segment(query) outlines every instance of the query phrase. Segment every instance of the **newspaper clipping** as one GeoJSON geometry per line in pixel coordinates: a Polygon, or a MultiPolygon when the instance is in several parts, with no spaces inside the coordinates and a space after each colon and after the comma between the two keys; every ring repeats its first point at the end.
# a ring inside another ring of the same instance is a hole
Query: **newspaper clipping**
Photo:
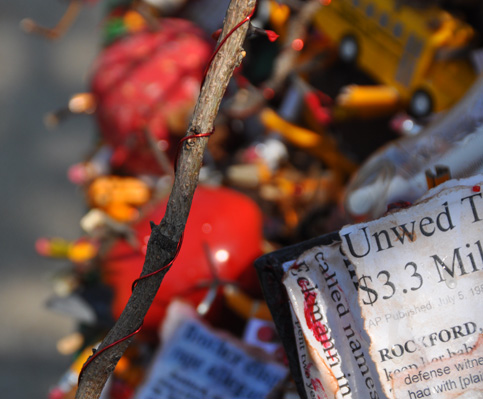
{"type": "Polygon", "coordinates": [[[309,398],[449,398],[476,398],[483,397],[483,242],[483,198],[480,190],[483,175],[466,179],[449,181],[428,192],[416,205],[387,214],[378,220],[344,227],[340,232],[341,242],[328,246],[315,247],[307,251],[286,270],[284,281],[294,315],[294,327],[301,369],[305,380],[305,390],[309,398]]]}

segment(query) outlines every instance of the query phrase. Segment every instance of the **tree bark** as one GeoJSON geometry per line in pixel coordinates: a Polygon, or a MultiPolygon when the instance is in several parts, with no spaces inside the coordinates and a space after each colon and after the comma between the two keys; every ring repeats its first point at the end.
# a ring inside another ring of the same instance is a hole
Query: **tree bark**
{"type": "MultiPolygon", "coordinates": [[[[183,142],[178,161],[178,165],[172,190],[169,198],[165,215],[159,225],[153,224],[141,276],[151,273],[168,264],[176,254],[178,243],[183,234],[198,180],[204,151],[208,137],[187,139],[183,142]]],[[[243,44],[248,28],[248,23],[244,23],[228,38],[215,56],[208,71],[196,105],[186,136],[202,133],[208,133],[212,131],[221,101],[234,70],[240,63],[243,57],[243,44]]],[[[134,332],[139,328],[169,268],[155,275],[139,281],[133,290],[132,294],[124,310],[115,325],[103,340],[98,349],[101,350],[134,332]]],[[[132,337],[115,345],[96,356],[83,371],[75,399],[98,399],[107,380],[131,341],[132,337]]],[[[256,4],[256,0],[232,0],[228,8],[223,25],[223,30],[218,43],[239,23],[249,16],[256,4]]],[[[182,264],[173,267],[184,267],[182,264]]]]}

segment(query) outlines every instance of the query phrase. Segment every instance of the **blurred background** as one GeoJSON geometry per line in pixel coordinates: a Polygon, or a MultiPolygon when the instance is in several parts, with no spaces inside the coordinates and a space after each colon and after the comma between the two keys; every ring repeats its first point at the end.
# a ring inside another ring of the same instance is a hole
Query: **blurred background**
{"type": "Polygon", "coordinates": [[[24,34],[18,23],[27,16],[46,26],[53,26],[65,10],[67,3],[53,0],[42,2],[19,0],[0,4],[0,180],[1,184],[0,209],[1,218],[0,241],[1,254],[0,269],[0,395],[12,399],[46,398],[49,388],[56,383],[71,362],[71,358],[59,354],[56,349],[57,341],[74,330],[74,321],[48,310],[44,304],[52,293],[52,275],[64,265],[64,260],[55,261],[38,256],[34,247],[36,239],[42,236],[72,239],[78,238],[80,233],[79,221],[85,210],[82,194],[67,178],[67,167],[82,160],[92,143],[95,132],[92,117],[73,117],[54,129],[47,129],[43,122],[45,115],[66,105],[71,94],[86,90],[89,67],[98,49],[99,26],[102,10],[100,6],[84,7],[74,25],[64,37],[56,41],[49,41],[37,36],[24,34]]]}

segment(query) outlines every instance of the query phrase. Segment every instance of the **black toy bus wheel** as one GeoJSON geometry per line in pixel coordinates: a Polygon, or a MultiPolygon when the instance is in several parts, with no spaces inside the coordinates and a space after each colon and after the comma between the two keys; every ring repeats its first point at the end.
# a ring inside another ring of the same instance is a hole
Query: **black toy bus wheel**
{"type": "Polygon", "coordinates": [[[419,118],[426,117],[432,112],[433,108],[433,102],[431,97],[426,91],[422,90],[418,90],[412,95],[409,106],[409,111],[412,116],[419,118]]]}
{"type": "Polygon", "coordinates": [[[347,35],[342,38],[339,44],[339,59],[343,62],[349,64],[355,63],[359,53],[359,45],[356,39],[353,35],[347,35]]]}

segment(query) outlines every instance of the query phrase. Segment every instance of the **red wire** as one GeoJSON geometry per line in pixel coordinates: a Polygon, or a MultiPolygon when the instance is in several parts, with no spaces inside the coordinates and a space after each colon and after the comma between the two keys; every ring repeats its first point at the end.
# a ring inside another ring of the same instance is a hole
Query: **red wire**
{"type": "Polygon", "coordinates": [[[133,332],[123,338],[116,341],[99,350],[95,351],[88,359],[84,364],[79,374],[78,380],[78,384],[80,384],[81,378],[85,370],[90,363],[100,354],[114,346],[130,338],[135,335],[142,329],[143,323],[141,321],[141,325],[133,332]]]}
{"type": "Polygon", "coordinates": [[[177,257],[180,251],[183,240],[183,238],[184,234],[182,234],[178,243],[177,247],[176,252],[172,260],[166,265],[155,271],[139,277],[132,284],[132,288],[131,286],[132,291],[133,291],[139,281],[153,276],[168,268],[173,264],[177,257]]]}
{"type": "MultiPolygon", "coordinates": [[[[78,383],[80,383],[81,377],[83,373],[89,364],[99,355],[105,351],[118,344],[130,338],[140,332],[144,323],[142,321],[141,324],[135,331],[124,337],[120,339],[93,353],[93,354],[86,362],[83,366],[79,374],[78,383]]],[[[140,277],[135,280],[132,285],[131,289],[133,291],[139,281],[143,279],[151,277],[170,267],[176,259],[180,251],[183,239],[183,234],[182,234],[178,243],[177,247],[176,252],[172,260],[166,265],[155,271],[140,277]]]]}
{"type": "MultiPolygon", "coordinates": [[[[206,76],[214,58],[228,38],[240,27],[251,19],[255,11],[256,6],[248,16],[231,29],[226,36],[222,39],[212,55],[205,70],[201,86],[203,86],[206,76]]],[[[138,329],[126,336],[108,345],[100,350],[94,352],[93,354],[86,362],[83,366],[79,374],[78,383],[79,383],[84,372],[88,365],[100,354],[118,344],[130,338],[139,333],[143,325],[143,321],[138,329]]],[[[135,287],[140,280],[153,276],[170,267],[174,262],[179,253],[183,239],[183,234],[179,241],[174,257],[168,264],[153,272],[140,277],[133,282],[132,287],[133,291],[135,287]]],[[[183,142],[189,139],[204,137],[208,137],[213,134],[214,130],[208,133],[202,133],[184,137],[179,142],[175,159],[175,173],[180,149],[183,142]]]]}
{"type": "Polygon", "coordinates": [[[225,37],[221,40],[219,44],[214,51],[210,58],[207,66],[204,72],[203,78],[201,86],[202,87],[204,83],[206,76],[215,56],[216,56],[220,49],[224,44],[229,37],[239,28],[245,23],[249,21],[254,14],[256,7],[254,7],[249,15],[246,17],[231,29],[225,37]]]}
{"type": "Polygon", "coordinates": [[[183,137],[179,142],[178,145],[175,158],[174,169],[175,174],[177,170],[177,165],[180,152],[182,143],[189,139],[195,138],[208,137],[212,135],[216,129],[212,128],[214,129],[210,132],[206,133],[195,134],[188,136],[183,137]]]}

